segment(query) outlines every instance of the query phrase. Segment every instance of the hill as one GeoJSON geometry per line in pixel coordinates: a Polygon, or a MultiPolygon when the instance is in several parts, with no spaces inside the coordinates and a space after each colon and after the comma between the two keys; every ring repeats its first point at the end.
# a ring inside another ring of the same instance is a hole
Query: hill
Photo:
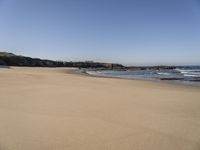
{"type": "Polygon", "coordinates": [[[58,61],[48,60],[44,59],[34,58],[23,56],[16,55],[12,53],[6,52],[0,52],[0,65],[7,66],[19,66],[36,67],[71,67],[88,68],[94,68],[111,69],[120,69],[124,68],[124,66],[120,64],[106,63],[102,63],[90,61],[82,62],[74,62],[58,61]]]}
{"type": "Polygon", "coordinates": [[[78,62],[57,61],[50,60],[37,58],[33,58],[25,56],[17,55],[12,53],[6,52],[0,52],[0,66],[18,66],[37,67],[73,67],[84,68],[103,69],[124,70],[146,70],[148,69],[153,70],[172,69],[174,69],[178,67],[176,66],[144,66],[146,67],[140,66],[132,66],[126,67],[120,64],[112,63],[103,63],[90,61],[78,62]]]}

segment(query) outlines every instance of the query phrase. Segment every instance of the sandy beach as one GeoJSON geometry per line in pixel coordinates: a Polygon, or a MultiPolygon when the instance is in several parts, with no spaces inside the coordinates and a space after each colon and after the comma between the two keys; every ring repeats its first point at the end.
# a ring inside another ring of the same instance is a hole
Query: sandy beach
{"type": "Polygon", "coordinates": [[[105,78],[91,77],[66,73],[71,69],[63,68],[43,68],[13,67],[10,69],[0,68],[0,150],[200,150],[200,88],[147,81],[141,81],[105,78]]]}

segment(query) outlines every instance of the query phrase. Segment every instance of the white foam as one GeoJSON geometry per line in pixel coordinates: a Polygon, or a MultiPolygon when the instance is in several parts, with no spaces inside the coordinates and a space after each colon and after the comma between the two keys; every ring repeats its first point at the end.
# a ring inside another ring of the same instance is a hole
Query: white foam
{"type": "Polygon", "coordinates": [[[86,71],[87,74],[92,75],[97,75],[99,74],[95,71],[86,71]]]}
{"type": "Polygon", "coordinates": [[[156,74],[163,75],[170,75],[170,73],[163,72],[159,72],[156,74]]]}
{"type": "Polygon", "coordinates": [[[200,74],[184,74],[184,76],[189,77],[200,77],[200,74]]]}

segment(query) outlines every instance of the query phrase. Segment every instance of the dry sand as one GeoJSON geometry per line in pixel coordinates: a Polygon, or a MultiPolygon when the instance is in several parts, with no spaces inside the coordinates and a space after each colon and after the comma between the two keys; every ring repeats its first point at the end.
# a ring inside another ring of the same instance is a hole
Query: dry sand
{"type": "Polygon", "coordinates": [[[0,150],[200,150],[200,88],[189,87],[152,82],[115,79],[99,78],[68,74],[64,73],[67,69],[63,68],[59,69],[39,68],[15,68],[9,69],[0,69],[0,150]]]}

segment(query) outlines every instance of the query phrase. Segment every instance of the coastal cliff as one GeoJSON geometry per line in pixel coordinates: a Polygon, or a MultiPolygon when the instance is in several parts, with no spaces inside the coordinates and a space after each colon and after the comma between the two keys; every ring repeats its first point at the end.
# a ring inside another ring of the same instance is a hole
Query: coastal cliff
{"type": "Polygon", "coordinates": [[[18,66],[37,67],[73,67],[84,68],[101,69],[120,70],[155,70],[170,69],[174,69],[177,67],[175,66],[139,66],[141,67],[135,66],[131,66],[127,67],[120,64],[112,63],[105,63],[89,61],[78,62],[74,62],[70,61],[71,62],[65,61],[56,61],[44,59],[34,58],[18,55],[12,53],[6,52],[0,52],[0,66],[18,66]]]}
{"type": "Polygon", "coordinates": [[[16,55],[12,53],[4,52],[0,52],[0,65],[5,66],[20,66],[37,67],[70,67],[87,68],[94,68],[111,69],[120,69],[124,68],[124,66],[120,64],[108,63],[103,63],[90,61],[80,62],[76,62],[58,61],[48,60],[44,59],[34,58],[24,56],[16,55]]]}

